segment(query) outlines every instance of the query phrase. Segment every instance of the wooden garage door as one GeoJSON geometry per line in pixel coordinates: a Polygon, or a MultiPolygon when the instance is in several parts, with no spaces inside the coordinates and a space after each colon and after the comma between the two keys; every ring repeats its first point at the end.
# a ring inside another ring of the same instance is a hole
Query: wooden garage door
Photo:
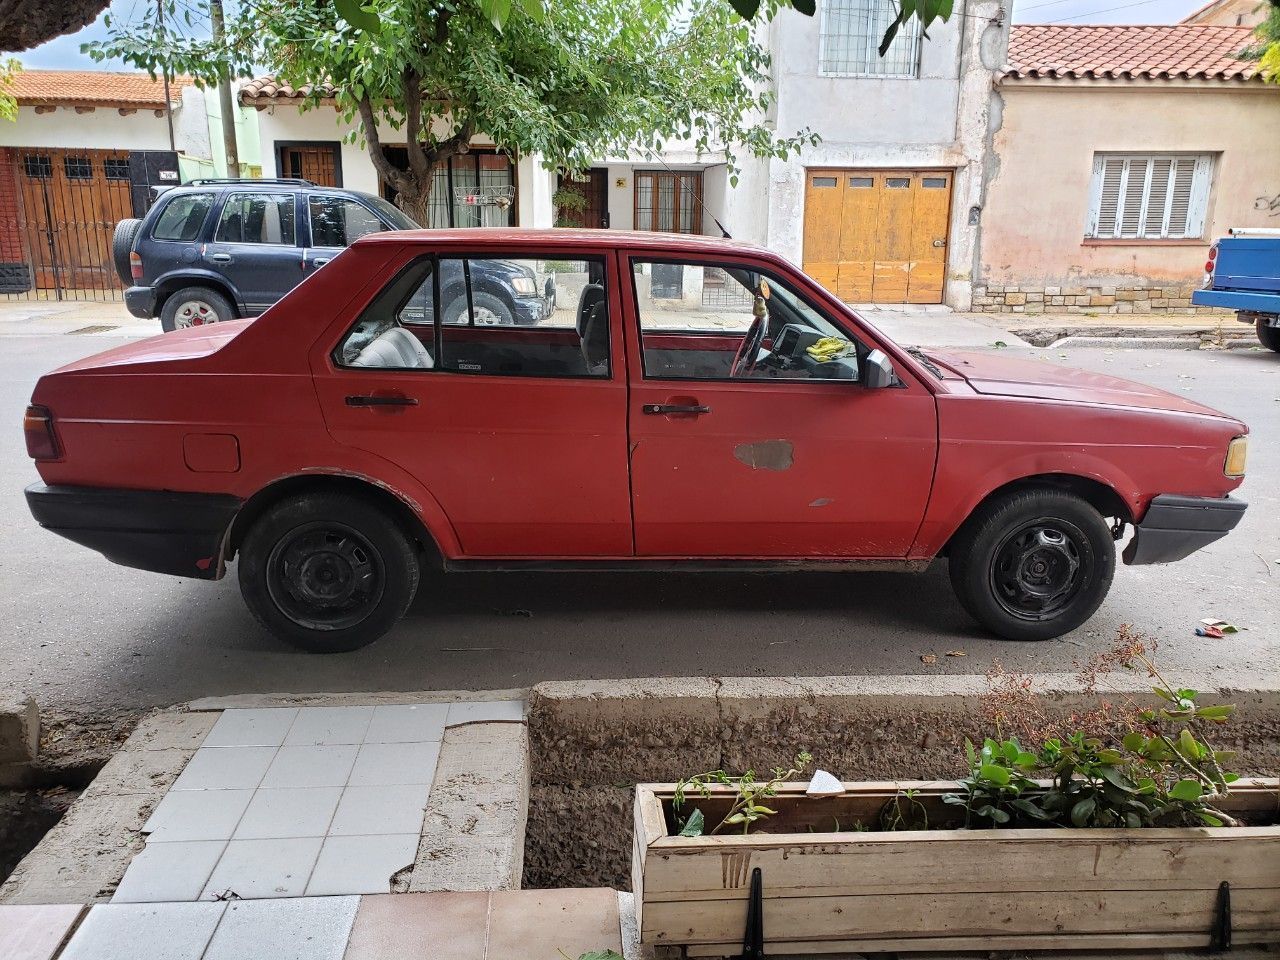
{"type": "Polygon", "coordinates": [[[120,287],[110,254],[112,235],[116,222],[133,215],[130,193],[129,152],[122,150],[15,148],[10,151],[17,159],[16,173],[21,199],[25,247],[37,289],[67,291],[111,291],[120,287]]]}
{"type": "Polygon", "coordinates": [[[887,170],[811,170],[807,173],[803,262],[804,270],[844,301],[876,303],[940,303],[943,291],[952,177],[952,171],[887,170]]]}

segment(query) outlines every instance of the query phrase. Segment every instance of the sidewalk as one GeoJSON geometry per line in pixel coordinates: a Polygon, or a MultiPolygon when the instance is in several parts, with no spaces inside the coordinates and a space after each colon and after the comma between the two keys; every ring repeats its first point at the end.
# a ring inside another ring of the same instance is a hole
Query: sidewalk
{"type": "MultiPolygon", "coordinates": [[[[1126,345],[1177,346],[1196,349],[1202,346],[1257,345],[1252,326],[1236,321],[1233,314],[1205,315],[1119,314],[990,314],[954,311],[942,305],[852,305],[853,309],[890,338],[904,345],[987,348],[999,345],[1020,349],[1053,346],[1108,346],[1121,339],[1126,345]]],[[[0,335],[39,335],[60,334],[90,337],[148,337],[160,334],[159,320],[139,320],[128,314],[122,302],[42,301],[0,300],[0,335]]]]}

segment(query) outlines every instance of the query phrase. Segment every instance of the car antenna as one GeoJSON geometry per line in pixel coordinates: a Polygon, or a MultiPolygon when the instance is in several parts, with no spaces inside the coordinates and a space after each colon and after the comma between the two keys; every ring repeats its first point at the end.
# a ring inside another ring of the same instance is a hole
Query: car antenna
{"type": "MultiPolygon", "coordinates": [[[[703,201],[699,191],[695,198],[703,212],[712,219],[715,224],[720,230],[724,239],[733,239],[730,234],[718,218],[708,209],[703,201]]],[[[651,150],[645,149],[646,158],[653,160],[657,160],[667,172],[674,174],[677,172],[672,170],[661,156],[653,153],[651,150]]]]}

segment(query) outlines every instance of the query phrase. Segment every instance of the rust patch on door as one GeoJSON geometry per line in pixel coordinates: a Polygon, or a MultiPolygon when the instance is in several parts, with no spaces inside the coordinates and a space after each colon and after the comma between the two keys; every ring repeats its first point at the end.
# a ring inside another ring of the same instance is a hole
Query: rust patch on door
{"type": "Polygon", "coordinates": [[[769,440],[735,445],[734,458],[754,470],[759,469],[775,471],[785,471],[793,466],[793,444],[784,440],[769,440]]]}

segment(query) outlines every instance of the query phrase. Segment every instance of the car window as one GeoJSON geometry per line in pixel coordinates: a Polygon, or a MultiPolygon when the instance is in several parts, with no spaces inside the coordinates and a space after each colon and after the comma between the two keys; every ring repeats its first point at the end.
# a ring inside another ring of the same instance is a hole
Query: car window
{"type": "Polygon", "coordinates": [[[181,241],[193,241],[199,238],[200,230],[213,203],[214,195],[210,193],[191,193],[173,197],[164,207],[160,213],[152,233],[153,238],[162,240],[181,241]]]}
{"type": "Polygon", "coordinates": [[[790,284],[771,272],[733,265],[715,265],[684,260],[632,260],[637,313],[641,328],[645,377],[667,379],[856,380],[866,349],[803,298],[790,284]]]}
{"type": "Polygon", "coordinates": [[[336,362],[343,366],[412,369],[506,376],[570,377],[610,377],[610,336],[604,260],[600,257],[573,261],[534,257],[475,257],[422,258],[401,272],[369,305],[334,353],[336,362]]]}
{"type": "Polygon", "coordinates": [[[386,229],[377,216],[361,204],[350,199],[336,196],[324,196],[310,195],[309,208],[312,246],[321,247],[345,247],[360,237],[386,229]]]}
{"type": "Polygon", "coordinates": [[[252,193],[230,193],[224,205],[215,236],[216,242],[253,243],[294,245],[296,241],[294,196],[290,193],[252,193]]]}

